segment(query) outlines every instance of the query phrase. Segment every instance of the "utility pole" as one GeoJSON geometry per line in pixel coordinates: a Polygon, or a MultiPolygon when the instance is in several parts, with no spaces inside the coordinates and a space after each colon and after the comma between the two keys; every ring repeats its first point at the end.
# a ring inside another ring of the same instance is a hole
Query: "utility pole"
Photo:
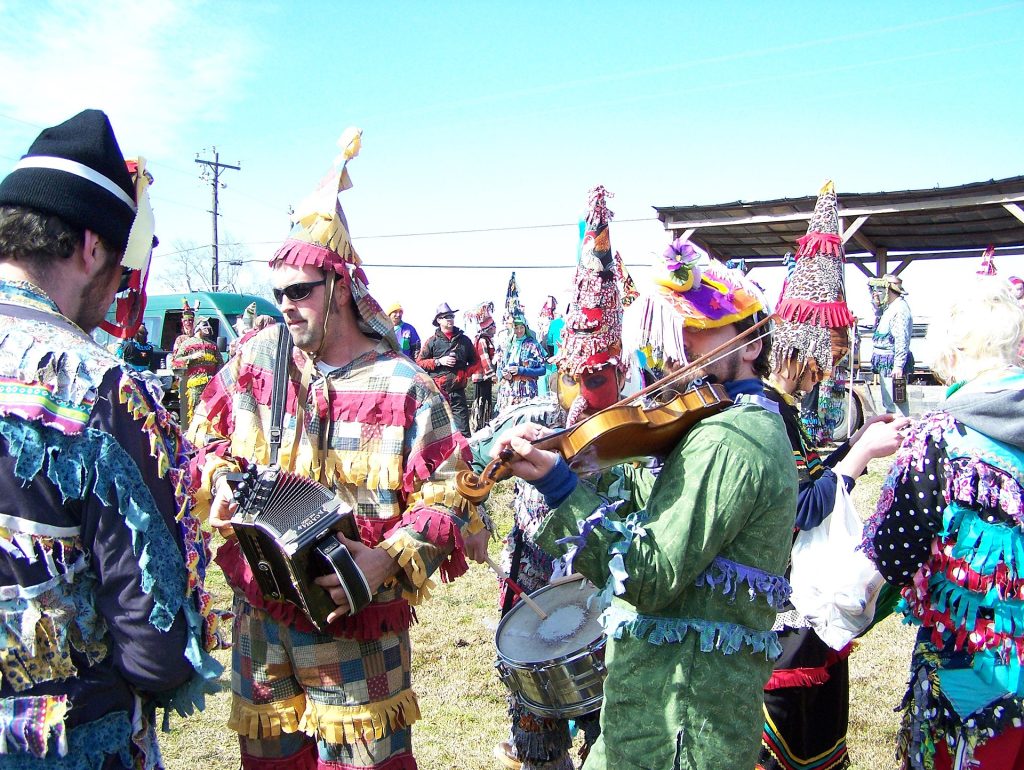
{"type": "Polygon", "coordinates": [[[195,163],[205,166],[200,177],[205,181],[210,181],[212,188],[212,247],[213,256],[211,278],[211,291],[219,291],[218,224],[219,208],[218,189],[227,186],[220,182],[220,177],[222,169],[240,170],[240,165],[230,165],[219,162],[219,154],[215,146],[213,149],[213,160],[201,159],[197,153],[195,163]]]}

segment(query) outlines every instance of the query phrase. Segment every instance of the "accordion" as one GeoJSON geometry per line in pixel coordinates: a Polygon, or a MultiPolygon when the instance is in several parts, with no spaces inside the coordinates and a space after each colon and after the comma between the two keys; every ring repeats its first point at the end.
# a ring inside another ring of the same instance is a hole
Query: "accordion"
{"type": "Polygon", "coordinates": [[[241,550],[264,597],[293,604],[303,611],[318,630],[323,631],[327,624],[327,616],[338,608],[326,590],[313,582],[315,578],[332,573],[336,574],[347,597],[351,613],[359,612],[373,598],[365,578],[346,547],[333,534],[338,531],[350,539],[359,540],[358,530],[351,508],[326,487],[309,478],[271,466],[262,468],[252,467],[241,473],[228,474],[227,478],[239,507],[231,521],[241,550]]]}

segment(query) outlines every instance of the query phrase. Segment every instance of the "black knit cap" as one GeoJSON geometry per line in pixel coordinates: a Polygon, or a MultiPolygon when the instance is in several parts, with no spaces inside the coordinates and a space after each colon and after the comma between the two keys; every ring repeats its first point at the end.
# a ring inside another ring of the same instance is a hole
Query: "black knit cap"
{"type": "MultiPolygon", "coordinates": [[[[0,184],[0,205],[19,206],[58,216],[68,224],[96,232],[117,249],[124,250],[135,215],[134,207],[100,184],[72,171],[53,168],[28,166],[14,169],[0,184]]],[[[45,158],[63,159],[87,167],[124,191],[129,201],[135,201],[134,186],[108,118],[102,111],[92,109],[81,112],[58,126],[44,129],[31,146],[22,160],[38,157],[43,164],[45,158]]]]}

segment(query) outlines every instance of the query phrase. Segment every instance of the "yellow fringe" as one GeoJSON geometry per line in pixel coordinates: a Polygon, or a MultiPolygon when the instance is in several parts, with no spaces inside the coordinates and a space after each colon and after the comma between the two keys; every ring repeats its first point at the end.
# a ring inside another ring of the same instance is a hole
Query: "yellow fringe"
{"type": "Polygon", "coordinates": [[[306,708],[300,723],[300,729],[307,734],[333,744],[352,744],[362,740],[379,740],[389,733],[415,723],[421,717],[416,694],[410,689],[386,700],[355,706],[340,706],[320,704],[307,699],[306,708]]]}
{"type": "Polygon", "coordinates": [[[409,591],[403,583],[402,596],[414,606],[418,605],[430,597],[431,592],[437,585],[427,576],[426,567],[417,549],[427,545],[416,540],[403,530],[400,529],[379,544],[391,556],[396,559],[408,582],[415,590],[409,591]]]}
{"type": "Polygon", "coordinates": [[[240,698],[237,694],[233,694],[231,710],[228,722],[229,728],[252,740],[276,737],[284,733],[294,733],[300,730],[300,717],[304,723],[307,701],[305,694],[301,693],[287,700],[259,705],[249,703],[240,698]]]}

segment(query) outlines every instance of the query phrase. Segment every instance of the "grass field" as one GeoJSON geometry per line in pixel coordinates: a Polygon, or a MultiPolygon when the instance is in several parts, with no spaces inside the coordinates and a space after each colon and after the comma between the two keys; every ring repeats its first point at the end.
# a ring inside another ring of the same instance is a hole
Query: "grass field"
{"type": "MultiPolygon", "coordinates": [[[[482,770],[496,767],[490,751],[506,735],[505,692],[494,671],[494,631],[498,618],[495,578],[486,568],[473,564],[469,573],[453,583],[439,588],[432,599],[418,610],[419,623],[412,628],[414,681],[424,718],[414,728],[414,749],[421,770],[482,770]]],[[[893,752],[898,716],[892,711],[903,695],[913,632],[893,617],[879,624],[861,641],[851,659],[851,708],[849,741],[854,770],[890,770],[895,767],[893,752]]],[[[160,736],[167,767],[207,770],[235,770],[238,766],[237,738],[225,728],[229,705],[227,673],[221,693],[209,700],[205,713],[187,720],[175,719],[170,733],[160,736]]],[[[887,463],[877,461],[853,492],[861,516],[871,513],[887,463]]],[[[507,488],[496,491],[489,506],[502,533],[508,530],[509,493],[507,488]]],[[[211,572],[212,591],[223,606],[230,596],[217,569],[211,572]]],[[[218,653],[227,668],[230,664],[230,653],[218,653]]]]}

